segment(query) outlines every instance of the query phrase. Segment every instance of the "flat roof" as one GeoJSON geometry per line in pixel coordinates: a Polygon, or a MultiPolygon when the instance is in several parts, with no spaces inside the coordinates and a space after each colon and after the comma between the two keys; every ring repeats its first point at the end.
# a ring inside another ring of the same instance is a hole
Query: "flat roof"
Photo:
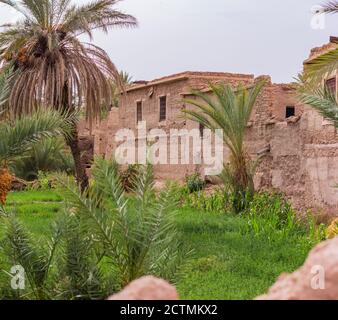
{"type": "Polygon", "coordinates": [[[137,81],[126,88],[125,91],[128,92],[142,89],[160,84],[174,82],[191,79],[192,78],[199,78],[219,80],[224,79],[228,79],[249,80],[254,79],[254,74],[238,74],[234,73],[216,72],[203,72],[187,71],[185,72],[179,73],[167,76],[149,81],[137,81]]]}

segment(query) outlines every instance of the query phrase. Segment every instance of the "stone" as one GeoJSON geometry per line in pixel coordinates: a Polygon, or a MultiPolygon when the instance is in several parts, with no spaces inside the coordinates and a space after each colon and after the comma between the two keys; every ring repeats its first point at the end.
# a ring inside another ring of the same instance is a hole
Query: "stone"
{"type": "Polygon", "coordinates": [[[310,253],[303,266],[293,273],[291,274],[282,274],[274,285],[270,289],[267,294],[256,298],[258,300],[338,300],[338,237],[321,243],[314,248],[310,253]]]}
{"type": "Polygon", "coordinates": [[[174,286],[173,286],[166,281],[152,276],[145,276],[141,278],[132,282],[128,285],[120,292],[109,297],[108,300],[179,300],[178,294],[174,286]]]}

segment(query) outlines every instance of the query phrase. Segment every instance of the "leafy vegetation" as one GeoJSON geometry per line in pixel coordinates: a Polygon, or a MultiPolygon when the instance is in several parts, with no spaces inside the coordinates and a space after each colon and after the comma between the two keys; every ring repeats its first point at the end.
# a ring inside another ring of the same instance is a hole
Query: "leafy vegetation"
{"type": "Polygon", "coordinates": [[[187,177],[186,179],[186,183],[187,189],[190,193],[203,190],[205,186],[205,182],[201,177],[199,173],[196,173],[192,175],[187,177]]]}
{"type": "Polygon", "coordinates": [[[0,133],[1,137],[0,146],[0,203],[5,204],[7,194],[11,188],[12,181],[12,177],[8,169],[11,165],[20,158],[24,157],[26,153],[30,151],[35,144],[45,138],[49,138],[54,136],[63,135],[68,136],[71,132],[71,127],[75,117],[64,114],[62,117],[57,111],[46,111],[36,113],[28,117],[19,118],[13,121],[0,122],[0,133]]]}
{"type": "Polygon", "coordinates": [[[216,100],[212,99],[210,95],[200,91],[192,91],[193,96],[199,99],[188,99],[185,102],[198,108],[194,110],[187,109],[183,110],[189,119],[196,121],[215,132],[218,129],[222,129],[223,139],[230,152],[229,164],[225,165],[223,172],[220,177],[221,177],[227,189],[230,189],[233,196],[233,207],[236,212],[242,211],[247,203],[247,198],[252,196],[254,192],[253,178],[258,160],[253,161],[245,151],[244,142],[245,131],[251,115],[255,102],[265,83],[264,81],[260,81],[249,89],[240,84],[237,88],[233,88],[231,85],[217,84],[218,85],[210,84],[211,91],[216,100]]]}
{"type": "Polygon", "coordinates": [[[13,164],[11,170],[15,176],[23,179],[27,181],[30,181],[39,179],[39,172],[44,172],[44,173],[60,171],[65,172],[68,174],[74,174],[75,171],[73,159],[63,139],[58,137],[57,138],[44,139],[38,144],[33,145],[31,149],[26,153],[25,157],[18,158],[13,164]]]}
{"type": "MultiPolygon", "coordinates": [[[[71,180],[63,185],[62,194],[66,201],[63,207],[63,213],[55,216],[53,225],[45,230],[46,238],[33,238],[16,216],[15,204],[2,212],[2,221],[5,226],[3,244],[7,265],[21,265],[25,270],[28,281],[28,288],[17,298],[36,299],[102,299],[111,293],[143,275],[153,274],[174,281],[181,265],[187,261],[189,250],[183,248],[174,221],[177,204],[175,189],[169,186],[157,196],[154,191],[151,167],[141,168],[135,181],[133,201],[125,197],[119,175],[118,164],[97,158],[93,172],[94,182],[83,194],[71,180]]],[[[24,209],[25,214],[36,214],[31,203],[30,210],[24,209]]],[[[55,212],[60,208],[51,204],[45,207],[55,212]]]]}
{"type": "MultiPolygon", "coordinates": [[[[31,113],[38,106],[51,107],[59,111],[69,113],[81,109],[85,110],[86,119],[91,123],[98,118],[105,106],[111,105],[113,97],[112,88],[112,81],[122,86],[118,71],[105,51],[92,43],[94,30],[99,30],[107,32],[114,27],[132,27],[137,25],[137,21],[133,16],[120,12],[115,6],[118,0],[96,0],[80,5],[73,5],[72,1],[56,0],[13,1],[1,0],[0,2],[10,7],[21,15],[20,19],[15,23],[7,23],[0,35],[0,61],[5,67],[13,68],[14,76],[11,82],[8,104],[11,111],[14,115],[25,113],[31,113]],[[87,35],[92,42],[86,43],[81,40],[80,35],[87,35]]],[[[88,186],[88,179],[85,169],[82,164],[77,129],[74,122],[72,135],[68,137],[67,142],[71,149],[74,160],[77,179],[83,190],[88,186]]]]}
{"type": "MultiPolygon", "coordinates": [[[[318,238],[314,238],[308,224],[298,227],[286,237],[275,236],[271,237],[271,233],[267,227],[259,227],[259,233],[253,232],[251,219],[247,214],[237,215],[221,212],[207,212],[203,210],[193,209],[187,206],[179,209],[177,213],[173,218],[177,230],[181,235],[185,250],[193,249],[193,253],[179,274],[174,279],[180,295],[181,299],[251,299],[265,292],[282,272],[291,272],[298,268],[304,261],[306,256],[318,238]]],[[[57,218],[62,216],[64,206],[62,202],[63,198],[55,191],[28,191],[10,193],[8,199],[8,210],[17,210],[16,219],[30,231],[32,240],[36,243],[40,238],[42,242],[50,235],[50,226],[57,218]]],[[[263,213],[265,209],[287,222],[285,218],[290,210],[287,203],[278,196],[273,194],[270,201],[268,195],[255,196],[252,208],[260,218],[259,223],[265,226],[269,217],[263,213]],[[278,208],[283,208],[280,213],[278,208]]],[[[10,278],[4,273],[0,273],[0,286],[3,297],[9,298],[18,293],[10,290],[10,278]]],[[[70,280],[64,280],[61,287],[65,289],[64,298],[76,295],[80,298],[79,291],[71,291],[70,280]]],[[[0,268],[9,271],[11,266],[1,250],[0,259],[0,268]]],[[[113,284],[104,277],[102,284],[103,290],[117,290],[115,281],[113,284]]],[[[112,267],[110,263],[102,263],[102,270],[104,274],[110,274],[112,267]]],[[[100,297],[92,292],[90,298],[100,297]]],[[[281,231],[286,223],[279,223],[281,231]]],[[[0,234],[4,240],[3,229],[0,234]]],[[[60,266],[65,266],[64,262],[60,262],[60,266]]],[[[54,277],[49,280],[54,283],[54,277]]]]}

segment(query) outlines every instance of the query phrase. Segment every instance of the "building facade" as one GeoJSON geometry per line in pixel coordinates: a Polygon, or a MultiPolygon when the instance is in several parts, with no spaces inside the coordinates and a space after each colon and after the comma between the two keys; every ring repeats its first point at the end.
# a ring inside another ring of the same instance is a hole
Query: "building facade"
{"type": "MultiPolygon", "coordinates": [[[[296,208],[322,210],[334,214],[338,208],[338,189],[334,187],[338,182],[338,143],[336,128],[311,108],[299,102],[293,84],[274,84],[269,76],[254,77],[253,75],[207,72],[185,72],[155,80],[137,82],[127,88],[121,97],[119,108],[113,108],[107,119],[99,124],[94,131],[94,154],[110,158],[122,142],[116,141],[116,134],[122,128],[136,132],[140,122],[145,120],[148,132],[152,129],[160,129],[165,133],[173,129],[182,130],[197,129],[203,134],[198,124],[185,118],[182,109],[193,107],[185,102],[191,95],[191,89],[207,90],[208,84],[222,82],[234,85],[241,83],[248,86],[264,77],[266,84],[257,100],[246,134],[246,150],[253,159],[262,153],[265,154],[255,177],[256,188],[260,190],[271,189],[282,192],[288,197],[296,208]]],[[[177,164],[172,164],[172,156],[168,151],[168,164],[154,165],[156,179],[172,179],[183,180],[186,176],[198,171],[203,175],[206,173],[204,164],[183,163],[181,151],[177,164]]],[[[329,45],[313,49],[307,63],[320,54],[337,46],[331,42],[329,45]]],[[[333,74],[326,80],[329,87],[337,92],[337,75],[333,74]]],[[[146,136],[136,136],[136,147],[146,140],[146,136]]],[[[196,156],[190,143],[189,148],[190,160],[196,156]]],[[[226,148],[224,152],[225,162],[227,155],[226,148]]],[[[180,151],[180,139],[177,147],[180,151]]]]}

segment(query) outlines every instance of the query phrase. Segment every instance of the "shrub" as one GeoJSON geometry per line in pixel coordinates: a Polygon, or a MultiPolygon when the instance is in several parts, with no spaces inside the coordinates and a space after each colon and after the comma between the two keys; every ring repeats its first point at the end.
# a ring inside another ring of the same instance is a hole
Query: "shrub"
{"type": "Polygon", "coordinates": [[[191,193],[203,190],[205,186],[205,182],[201,177],[199,173],[196,173],[192,175],[187,177],[186,180],[186,185],[189,192],[191,193]]]}
{"type": "Polygon", "coordinates": [[[75,171],[74,162],[68,148],[65,143],[63,138],[50,138],[42,140],[39,144],[34,145],[27,153],[26,155],[15,160],[11,167],[14,174],[18,177],[26,180],[27,181],[32,181],[39,178],[39,172],[50,172],[61,171],[72,175],[75,171]]]}
{"type": "Polygon", "coordinates": [[[221,189],[212,194],[207,195],[203,192],[197,192],[191,193],[182,191],[182,206],[185,207],[192,208],[208,212],[222,212],[229,208],[229,198],[228,194],[223,192],[221,189]]]}
{"type": "Polygon", "coordinates": [[[317,227],[313,217],[310,213],[306,218],[301,220],[297,215],[297,213],[286,199],[282,195],[274,193],[260,193],[255,195],[248,209],[241,214],[247,221],[247,222],[244,232],[253,234],[256,236],[262,236],[267,238],[267,240],[281,239],[285,239],[292,236],[307,235],[310,242],[315,243],[322,240],[321,226],[317,227]]]}
{"type": "Polygon", "coordinates": [[[62,195],[65,199],[64,213],[50,230],[47,239],[33,239],[13,213],[2,212],[0,216],[5,227],[3,245],[8,265],[23,265],[27,278],[27,288],[20,293],[20,298],[31,299],[101,299],[122,288],[130,282],[144,275],[155,275],[171,281],[175,280],[181,265],[185,262],[190,252],[184,248],[174,222],[178,199],[176,189],[169,185],[159,194],[155,194],[152,170],[150,166],[140,168],[133,185],[134,198],[130,199],[125,196],[117,164],[98,158],[92,170],[93,182],[83,193],[69,176],[63,183],[62,195]]]}

